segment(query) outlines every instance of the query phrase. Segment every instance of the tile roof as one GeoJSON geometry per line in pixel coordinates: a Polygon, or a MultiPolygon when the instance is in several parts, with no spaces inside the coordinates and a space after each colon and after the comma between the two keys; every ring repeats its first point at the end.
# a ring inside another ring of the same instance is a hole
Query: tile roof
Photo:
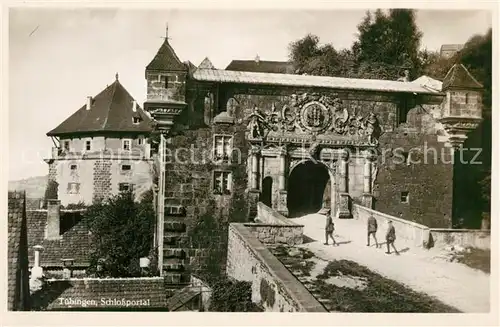
{"type": "Polygon", "coordinates": [[[448,72],[443,81],[442,88],[443,90],[452,88],[467,89],[480,89],[484,86],[478,82],[469,72],[463,64],[455,64],[448,72]]]}
{"type": "Polygon", "coordinates": [[[164,42],[159,49],[157,53],[151,62],[146,66],[146,70],[165,71],[187,71],[187,67],[182,63],[169,43],[166,37],[164,42]]]}
{"type": "Polygon", "coordinates": [[[424,75],[411,82],[411,83],[415,83],[420,85],[423,87],[428,88],[435,91],[441,91],[442,89],[442,82],[425,75],[424,75]]]}
{"type": "MultiPolygon", "coordinates": [[[[63,233],[61,240],[48,240],[44,239],[47,216],[47,210],[33,210],[27,212],[28,240],[29,251],[28,254],[30,267],[34,265],[34,255],[33,246],[41,244],[44,248],[40,255],[40,265],[43,267],[63,267],[61,259],[66,258],[74,258],[74,267],[87,267],[89,263],[89,258],[92,247],[92,243],[87,222],[84,217],[63,233]]],[[[77,211],[67,211],[61,210],[60,215],[61,222],[65,219],[77,219],[81,218],[81,213],[77,211]]]]}
{"type": "Polygon", "coordinates": [[[440,51],[458,51],[464,48],[464,44],[443,44],[441,47],[440,51]]]}
{"type": "Polygon", "coordinates": [[[277,61],[247,60],[233,60],[226,68],[226,70],[237,71],[257,72],[266,73],[271,73],[294,74],[294,69],[293,64],[286,62],[277,61]]]}
{"type": "Polygon", "coordinates": [[[48,280],[46,288],[48,294],[39,294],[46,296],[38,296],[42,301],[37,301],[42,309],[58,311],[59,310],[80,310],[85,309],[94,311],[97,310],[126,310],[143,311],[154,310],[158,311],[167,310],[167,306],[166,302],[169,295],[169,291],[165,285],[164,279],[160,277],[149,277],[144,278],[109,278],[99,279],[95,278],[52,280],[48,280]],[[61,301],[60,299],[75,299],[74,303],[61,301]],[[103,299],[104,303],[100,300],[103,299]]]}
{"type": "Polygon", "coordinates": [[[193,78],[199,81],[204,81],[226,83],[258,84],[263,85],[286,86],[311,87],[316,87],[337,89],[358,90],[386,92],[406,92],[428,94],[438,94],[439,92],[428,89],[416,83],[383,80],[367,79],[359,79],[335,77],[286,74],[227,71],[229,70],[208,69],[198,69],[193,73],[193,78]]]}
{"type": "Polygon", "coordinates": [[[53,136],[76,133],[97,132],[139,132],[146,133],[152,131],[151,120],[138,104],[136,106],[136,112],[133,111],[133,98],[117,79],[110,85],[93,98],[90,110],[86,110],[86,104],[59,125],[54,129],[47,133],[48,136],[53,136]],[[140,123],[134,124],[133,117],[140,117],[140,123]]]}
{"type": "Polygon", "coordinates": [[[29,288],[28,280],[29,276],[27,260],[28,253],[27,242],[25,203],[25,194],[17,192],[8,192],[8,270],[8,310],[24,310],[28,309],[29,288]]]}

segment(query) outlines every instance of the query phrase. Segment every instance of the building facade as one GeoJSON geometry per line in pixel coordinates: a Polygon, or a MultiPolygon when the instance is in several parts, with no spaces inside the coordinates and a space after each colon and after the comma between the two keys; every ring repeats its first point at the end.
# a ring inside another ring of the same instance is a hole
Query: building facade
{"type": "Polygon", "coordinates": [[[197,269],[224,269],[223,264],[211,268],[207,262],[225,261],[228,222],[252,220],[256,213],[257,202],[261,201],[283,214],[292,217],[314,212],[326,206],[339,218],[351,218],[351,203],[359,203],[376,210],[434,227],[451,227],[457,214],[455,199],[465,184],[457,176],[457,166],[452,159],[456,157],[470,133],[476,130],[481,121],[481,86],[462,65],[455,65],[442,82],[424,76],[413,81],[393,81],[311,76],[249,70],[255,65],[238,65],[238,70],[216,70],[207,58],[197,67],[190,62],[181,62],[166,39],[151,63],[146,67],[147,97],[144,107],[156,122],[155,133],[160,134],[157,158],[158,226],[156,241],[159,251],[160,271],[174,282],[181,282],[197,269]]]}
{"type": "Polygon", "coordinates": [[[57,182],[57,197],[64,206],[81,203],[90,204],[94,201],[105,199],[122,191],[133,189],[137,198],[152,187],[152,162],[148,140],[152,127],[152,122],[150,118],[140,107],[119,81],[117,75],[115,81],[96,96],[87,98],[87,103],[58,126],[46,134],[53,139],[55,146],[52,152],[52,158],[46,160],[49,166],[49,182],[57,182]]]}

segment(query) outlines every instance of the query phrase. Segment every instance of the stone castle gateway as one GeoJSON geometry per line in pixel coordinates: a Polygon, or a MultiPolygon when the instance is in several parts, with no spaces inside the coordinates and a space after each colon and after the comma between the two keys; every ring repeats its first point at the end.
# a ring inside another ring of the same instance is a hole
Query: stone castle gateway
{"type": "MultiPolygon", "coordinates": [[[[152,148],[152,156],[138,156],[143,165],[147,162],[151,168],[151,180],[156,192],[158,221],[154,244],[158,248],[160,272],[172,283],[181,283],[188,280],[190,274],[207,267],[207,261],[218,261],[207,253],[207,248],[220,249],[219,269],[224,269],[228,222],[253,221],[259,200],[288,217],[300,216],[327,207],[339,218],[352,218],[351,205],[355,203],[433,227],[451,228],[456,220],[473,220],[479,213],[472,210],[464,211],[468,181],[460,177],[466,169],[450,159],[464,144],[473,146],[481,142],[475,136],[482,119],[481,86],[461,64],[454,65],[442,82],[423,76],[412,81],[404,80],[392,81],[299,75],[283,73],[284,63],[234,61],[225,69],[215,69],[207,57],[197,67],[188,61],[181,62],[166,38],[154,58],[146,67],[147,99],[143,107],[148,116],[135,103],[122,105],[130,114],[131,130],[109,131],[114,138],[124,138],[118,131],[130,136],[132,146],[152,148]],[[207,160],[189,160],[209,153],[207,160]],[[150,142],[138,141],[146,136],[150,142]],[[151,128],[144,126],[151,119],[151,128]]],[[[105,178],[106,190],[120,190],[113,181],[105,178]]]]}

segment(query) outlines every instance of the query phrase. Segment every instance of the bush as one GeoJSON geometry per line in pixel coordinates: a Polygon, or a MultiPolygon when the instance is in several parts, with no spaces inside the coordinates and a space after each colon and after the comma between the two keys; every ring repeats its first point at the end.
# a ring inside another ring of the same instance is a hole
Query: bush
{"type": "Polygon", "coordinates": [[[155,216],[152,199],[149,192],[138,202],[134,202],[133,192],[124,192],[104,202],[100,202],[89,206],[85,214],[92,235],[95,248],[90,257],[90,266],[88,272],[99,277],[136,277],[141,275],[141,270],[139,266],[139,258],[148,256],[151,252],[153,243],[155,216]]]}
{"type": "Polygon", "coordinates": [[[256,312],[265,311],[259,306],[251,301],[252,291],[250,282],[242,281],[235,281],[231,280],[226,277],[222,277],[211,285],[212,291],[212,296],[209,311],[222,312],[256,312]]]}

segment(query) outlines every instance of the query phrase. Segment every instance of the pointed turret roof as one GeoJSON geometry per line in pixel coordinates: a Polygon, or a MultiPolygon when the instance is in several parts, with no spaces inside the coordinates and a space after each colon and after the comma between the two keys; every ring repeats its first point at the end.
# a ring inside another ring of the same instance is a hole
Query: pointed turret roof
{"type": "Polygon", "coordinates": [[[146,70],[173,71],[186,71],[187,67],[182,63],[169,43],[166,37],[164,42],[159,49],[157,53],[151,62],[146,66],[146,70]]]}
{"type": "Polygon", "coordinates": [[[208,57],[204,57],[206,58],[199,64],[198,68],[203,69],[215,69],[214,65],[212,63],[209,59],[208,57]]]}
{"type": "Polygon", "coordinates": [[[444,90],[452,88],[461,89],[480,89],[484,86],[478,82],[469,72],[463,64],[455,64],[448,72],[443,81],[442,88],[444,90]]]}
{"type": "Polygon", "coordinates": [[[141,107],[136,103],[134,112],[134,99],[116,78],[115,82],[107,87],[91,100],[91,105],[89,110],[86,104],[55,128],[46,134],[49,136],[56,136],[76,133],[115,132],[130,132],[147,133],[152,131],[151,120],[141,107]],[[138,122],[134,124],[134,117],[138,122]]]}

